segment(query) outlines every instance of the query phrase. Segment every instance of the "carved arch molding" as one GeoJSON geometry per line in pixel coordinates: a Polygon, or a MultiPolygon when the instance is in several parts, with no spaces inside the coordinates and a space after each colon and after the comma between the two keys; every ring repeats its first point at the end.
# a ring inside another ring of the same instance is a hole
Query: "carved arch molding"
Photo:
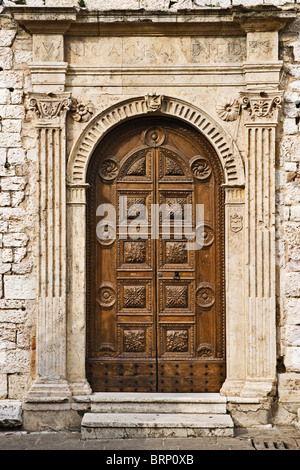
{"type": "Polygon", "coordinates": [[[67,175],[68,183],[78,185],[85,184],[87,167],[91,156],[101,138],[110,130],[117,125],[132,118],[148,114],[153,112],[163,116],[169,116],[174,117],[188,123],[201,132],[208,140],[212,144],[218,155],[224,171],[225,179],[225,184],[231,186],[239,186],[244,184],[245,177],[243,160],[232,137],[209,115],[204,111],[190,104],[179,99],[168,97],[158,97],[149,96],[129,99],[111,107],[98,115],[87,125],[82,134],[72,149],[68,160],[67,175]]]}

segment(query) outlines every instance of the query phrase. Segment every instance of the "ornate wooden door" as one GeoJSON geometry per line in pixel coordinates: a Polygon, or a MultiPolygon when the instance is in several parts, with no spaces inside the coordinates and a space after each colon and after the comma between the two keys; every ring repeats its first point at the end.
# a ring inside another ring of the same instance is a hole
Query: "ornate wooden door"
{"type": "Polygon", "coordinates": [[[134,120],[114,131],[104,139],[92,158],[88,173],[87,260],[87,376],[94,391],[183,392],[218,392],[225,378],[225,316],[224,293],[224,226],[223,175],[219,160],[211,146],[200,134],[176,121],[159,118],[134,120]],[[99,240],[97,232],[101,218],[97,209],[102,204],[112,204],[116,211],[116,229],[108,222],[99,240]],[[185,247],[194,242],[188,235],[202,233],[203,248],[188,251],[185,247]],[[197,205],[204,205],[204,223],[197,225],[197,205]],[[166,217],[170,219],[171,233],[167,233],[166,217]],[[184,210],[191,211],[183,226],[184,210]],[[180,225],[185,233],[177,238],[180,225]],[[157,204],[165,211],[158,212],[157,204]]]}

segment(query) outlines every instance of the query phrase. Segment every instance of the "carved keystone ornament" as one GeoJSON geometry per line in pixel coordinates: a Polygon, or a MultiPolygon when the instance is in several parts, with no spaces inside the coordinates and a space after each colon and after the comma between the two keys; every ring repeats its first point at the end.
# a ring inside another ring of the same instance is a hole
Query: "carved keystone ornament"
{"type": "Polygon", "coordinates": [[[162,95],[156,95],[155,93],[153,94],[149,94],[145,96],[145,100],[147,108],[148,111],[153,112],[160,110],[163,102],[164,96],[162,95]]]}

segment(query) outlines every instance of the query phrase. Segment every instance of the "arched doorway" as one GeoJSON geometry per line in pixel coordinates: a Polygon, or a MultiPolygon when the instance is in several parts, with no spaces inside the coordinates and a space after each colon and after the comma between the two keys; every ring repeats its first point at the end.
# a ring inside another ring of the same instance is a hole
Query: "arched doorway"
{"type": "Polygon", "coordinates": [[[218,392],[225,379],[225,285],[224,252],[224,203],[222,166],[212,146],[198,131],[175,119],[156,117],[131,120],[115,128],[100,142],[90,162],[87,175],[88,190],[87,197],[87,376],[93,391],[182,392],[218,392]],[[110,204],[116,209],[116,232],[109,224],[106,228],[107,238],[99,237],[97,233],[101,218],[97,210],[101,204],[110,204]],[[185,249],[195,240],[188,240],[191,233],[202,234],[203,248],[194,250],[185,249]],[[202,224],[197,223],[196,205],[204,206],[204,220],[202,224]],[[166,211],[159,214],[154,225],[155,204],[166,211]],[[140,233],[133,238],[131,231],[132,223],[139,227],[140,233]],[[191,217],[183,224],[184,210],[191,210],[191,217]],[[164,214],[170,222],[170,234],[166,232],[164,214]],[[184,233],[178,238],[179,225],[184,233]]]}

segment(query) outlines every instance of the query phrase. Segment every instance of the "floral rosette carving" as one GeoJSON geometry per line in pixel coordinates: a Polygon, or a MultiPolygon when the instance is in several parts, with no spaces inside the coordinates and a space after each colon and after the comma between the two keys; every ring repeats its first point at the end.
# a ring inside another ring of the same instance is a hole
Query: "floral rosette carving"
{"type": "Polygon", "coordinates": [[[214,239],[214,231],[211,224],[206,222],[205,223],[200,225],[196,228],[197,238],[201,240],[202,246],[207,247],[208,247],[213,243],[214,239]]]}
{"type": "Polygon", "coordinates": [[[212,169],[209,162],[206,158],[199,156],[195,156],[190,163],[191,169],[195,177],[196,178],[200,180],[204,180],[208,179],[211,175],[212,171],[212,169]]]}
{"type": "Polygon", "coordinates": [[[100,306],[106,308],[104,307],[108,308],[113,306],[116,300],[116,295],[115,290],[112,284],[110,283],[102,283],[99,287],[97,293],[97,301],[100,306]]]}
{"type": "Polygon", "coordinates": [[[76,101],[78,100],[73,100],[70,110],[72,118],[76,121],[79,122],[88,122],[91,118],[93,115],[95,111],[95,109],[92,103],[88,103],[86,104],[76,101]]]}
{"type": "Polygon", "coordinates": [[[105,159],[100,166],[99,170],[99,174],[102,179],[106,181],[111,181],[115,179],[118,175],[119,171],[119,164],[117,160],[112,157],[105,159]]]}
{"type": "Polygon", "coordinates": [[[114,225],[110,223],[104,222],[103,223],[99,222],[99,223],[96,230],[97,235],[97,239],[100,244],[106,246],[113,244],[116,238],[116,229],[114,225]]]}
{"type": "Polygon", "coordinates": [[[222,104],[217,106],[216,109],[219,116],[222,120],[227,121],[232,121],[236,120],[239,114],[240,109],[240,105],[238,101],[235,99],[228,99],[227,101],[222,104]]]}
{"type": "Polygon", "coordinates": [[[213,286],[209,283],[200,283],[197,288],[196,293],[196,302],[200,308],[208,308],[212,306],[214,304],[215,300],[215,296],[213,286]]]}

